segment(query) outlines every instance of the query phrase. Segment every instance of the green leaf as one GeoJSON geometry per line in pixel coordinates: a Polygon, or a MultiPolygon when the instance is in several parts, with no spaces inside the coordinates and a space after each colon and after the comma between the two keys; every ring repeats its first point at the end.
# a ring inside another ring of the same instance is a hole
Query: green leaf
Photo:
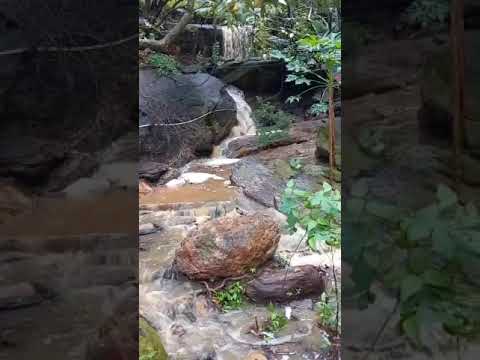
{"type": "Polygon", "coordinates": [[[367,179],[363,178],[362,178],[358,180],[352,185],[352,189],[351,192],[353,196],[360,197],[364,197],[368,192],[368,184],[367,179]]]}
{"type": "Polygon", "coordinates": [[[402,282],[400,291],[401,297],[401,301],[405,301],[417,293],[421,290],[423,286],[423,282],[422,278],[419,277],[414,275],[408,275],[402,282]]]}
{"type": "Polygon", "coordinates": [[[438,187],[437,192],[437,198],[440,204],[440,207],[443,209],[447,208],[453,205],[457,204],[458,200],[456,193],[453,191],[448,187],[442,184],[441,183],[438,187]]]}
{"type": "Polygon", "coordinates": [[[369,201],[366,206],[366,211],[372,215],[390,221],[394,221],[398,220],[401,216],[402,211],[398,207],[391,205],[375,201],[369,201]]]}
{"type": "Polygon", "coordinates": [[[419,342],[419,328],[417,319],[416,315],[412,315],[406,319],[402,322],[402,328],[405,334],[413,343],[418,344],[419,342]]]}
{"type": "Polygon", "coordinates": [[[447,226],[440,226],[442,227],[437,227],[433,230],[432,237],[433,250],[449,259],[451,259],[454,254],[455,248],[455,244],[454,240],[450,235],[447,226]]]}
{"type": "Polygon", "coordinates": [[[407,236],[409,241],[416,241],[421,240],[427,238],[431,235],[432,229],[432,225],[427,222],[421,221],[415,219],[410,225],[408,228],[407,232],[407,236]]]}
{"type": "Polygon", "coordinates": [[[425,284],[431,285],[436,287],[440,287],[444,288],[449,286],[450,284],[450,280],[448,274],[445,272],[441,272],[436,270],[430,269],[425,272],[422,277],[425,284]]]}
{"type": "Polygon", "coordinates": [[[347,210],[349,214],[358,216],[362,214],[363,211],[365,206],[365,200],[361,199],[353,198],[347,202],[347,210]]]}

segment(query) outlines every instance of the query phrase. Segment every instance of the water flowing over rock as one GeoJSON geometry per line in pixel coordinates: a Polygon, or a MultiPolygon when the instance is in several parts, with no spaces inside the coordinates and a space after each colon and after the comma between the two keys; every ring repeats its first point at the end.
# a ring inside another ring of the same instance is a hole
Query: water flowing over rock
{"type": "Polygon", "coordinates": [[[237,114],[237,125],[232,128],[228,138],[223,141],[219,145],[215,147],[212,153],[212,157],[223,157],[227,150],[231,141],[246,136],[254,136],[256,133],[256,128],[255,123],[252,117],[252,110],[248,103],[245,100],[244,93],[239,89],[233,86],[229,86],[225,89],[235,102],[237,114]]]}
{"type": "Polygon", "coordinates": [[[178,42],[182,52],[196,55],[200,52],[204,56],[212,56],[214,47],[218,44],[221,56],[226,60],[243,60],[248,58],[252,45],[253,28],[248,26],[220,26],[209,24],[189,24],[182,35],[178,42]]]}
{"type": "Polygon", "coordinates": [[[206,222],[188,234],[177,251],[175,256],[177,268],[180,272],[185,273],[190,279],[205,280],[215,278],[225,278],[244,275],[251,269],[260,266],[272,257],[280,239],[280,230],[277,224],[269,217],[263,214],[254,214],[249,216],[227,217],[206,222]]]}
{"type": "Polygon", "coordinates": [[[233,27],[223,26],[221,27],[223,42],[223,57],[228,60],[233,59],[244,59],[248,57],[251,44],[251,36],[254,30],[250,27],[243,26],[241,27],[233,27]]]}

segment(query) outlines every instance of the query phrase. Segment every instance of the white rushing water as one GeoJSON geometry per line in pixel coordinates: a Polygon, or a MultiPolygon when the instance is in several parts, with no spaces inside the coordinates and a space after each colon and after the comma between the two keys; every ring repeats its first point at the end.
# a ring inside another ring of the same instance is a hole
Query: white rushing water
{"type": "Polygon", "coordinates": [[[224,150],[227,149],[228,143],[234,139],[242,136],[251,135],[255,135],[257,130],[256,129],[255,123],[252,117],[252,110],[248,103],[246,102],[244,94],[242,91],[234,86],[228,86],[226,89],[227,93],[231,96],[235,103],[237,116],[237,125],[233,127],[228,137],[215,147],[211,158],[224,158],[224,150]]]}
{"type": "Polygon", "coordinates": [[[226,60],[243,60],[248,58],[250,52],[252,40],[253,31],[252,27],[246,26],[237,27],[221,26],[220,28],[222,33],[223,47],[223,58],[226,60]]]}

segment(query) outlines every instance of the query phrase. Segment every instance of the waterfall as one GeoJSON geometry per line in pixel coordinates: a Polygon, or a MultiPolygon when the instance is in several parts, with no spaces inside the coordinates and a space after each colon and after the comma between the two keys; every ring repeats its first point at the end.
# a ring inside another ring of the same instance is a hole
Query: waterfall
{"type": "Polygon", "coordinates": [[[243,60],[248,58],[250,52],[251,46],[251,42],[253,31],[252,27],[246,26],[237,27],[221,26],[220,29],[222,33],[223,47],[223,56],[224,60],[243,60]]]}
{"type": "Polygon", "coordinates": [[[215,147],[212,154],[212,158],[220,158],[224,157],[224,150],[227,149],[228,143],[235,138],[247,135],[256,135],[256,128],[255,123],[252,117],[252,109],[246,101],[242,91],[234,86],[228,86],[226,89],[227,93],[231,96],[235,103],[236,107],[237,121],[237,125],[233,127],[228,137],[215,147]]]}

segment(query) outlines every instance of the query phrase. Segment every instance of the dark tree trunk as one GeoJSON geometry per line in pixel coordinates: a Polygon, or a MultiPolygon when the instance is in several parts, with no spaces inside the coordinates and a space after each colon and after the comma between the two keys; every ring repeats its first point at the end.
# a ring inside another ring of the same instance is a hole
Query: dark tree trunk
{"type": "Polygon", "coordinates": [[[452,98],[453,110],[454,160],[455,164],[457,189],[462,177],[462,155],[464,143],[465,122],[464,113],[464,87],[465,89],[464,58],[464,0],[451,0],[450,23],[450,39],[452,55],[452,61],[453,91],[452,98]]]}

